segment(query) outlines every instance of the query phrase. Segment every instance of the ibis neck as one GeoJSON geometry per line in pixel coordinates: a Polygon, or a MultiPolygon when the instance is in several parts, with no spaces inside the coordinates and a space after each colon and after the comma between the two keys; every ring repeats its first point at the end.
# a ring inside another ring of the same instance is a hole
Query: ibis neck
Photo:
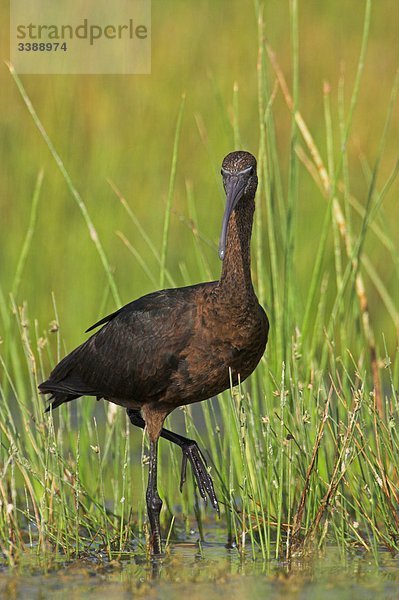
{"type": "Polygon", "coordinates": [[[227,235],[226,248],[225,256],[223,262],[220,284],[224,288],[228,287],[232,289],[233,296],[242,302],[243,297],[250,298],[255,295],[253,288],[251,277],[250,258],[250,244],[252,229],[254,209],[254,199],[246,202],[244,206],[237,207],[233,212],[230,217],[227,235]]]}

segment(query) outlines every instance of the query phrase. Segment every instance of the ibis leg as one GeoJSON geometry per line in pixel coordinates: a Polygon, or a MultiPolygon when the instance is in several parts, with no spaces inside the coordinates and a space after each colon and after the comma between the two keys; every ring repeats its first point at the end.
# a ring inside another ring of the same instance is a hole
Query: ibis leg
{"type": "Polygon", "coordinates": [[[154,441],[150,441],[150,453],[149,464],[148,485],[146,495],[147,510],[150,524],[151,534],[151,538],[150,542],[151,546],[151,550],[154,555],[158,555],[162,554],[162,547],[160,527],[160,513],[162,505],[162,501],[158,494],[157,485],[157,458],[158,440],[154,441]]]}
{"type": "MultiPolygon", "coordinates": [[[[180,491],[186,479],[186,474],[187,460],[191,464],[198,487],[200,493],[205,502],[209,498],[213,507],[219,512],[218,500],[215,493],[212,479],[208,471],[206,461],[196,441],[190,439],[163,428],[159,435],[177,445],[181,448],[183,454],[181,472],[180,491]]],[[[127,412],[132,424],[143,429],[145,428],[145,422],[138,411],[129,409],[128,408],[127,412]]]]}

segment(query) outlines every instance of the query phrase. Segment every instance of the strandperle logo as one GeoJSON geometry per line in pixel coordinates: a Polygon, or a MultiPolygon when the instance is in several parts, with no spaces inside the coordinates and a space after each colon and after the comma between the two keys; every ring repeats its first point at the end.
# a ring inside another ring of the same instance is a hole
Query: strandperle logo
{"type": "Polygon", "coordinates": [[[151,70],[151,0],[100,0],[31,0],[11,0],[10,21],[10,57],[17,73],[44,74],[149,74],[151,70]]]}
{"type": "Polygon", "coordinates": [[[84,19],[82,25],[74,26],[67,24],[58,25],[52,24],[21,24],[16,26],[17,32],[17,39],[21,40],[38,42],[47,41],[64,41],[75,39],[88,40],[91,46],[97,41],[103,38],[110,40],[127,38],[131,40],[135,38],[142,40],[147,39],[148,35],[148,31],[147,26],[142,24],[136,25],[133,19],[129,19],[127,24],[120,24],[116,25],[110,24],[103,26],[96,24],[89,23],[88,19],[84,19]]]}

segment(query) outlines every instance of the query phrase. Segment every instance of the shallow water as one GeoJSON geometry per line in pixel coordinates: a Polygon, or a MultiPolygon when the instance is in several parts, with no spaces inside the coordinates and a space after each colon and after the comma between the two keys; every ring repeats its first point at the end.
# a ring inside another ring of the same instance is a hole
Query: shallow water
{"type": "Polygon", "coordinates": [[[227,549],[223,542],[215,540],[200,546],[196,543],[172,543],[167,558],[149,563],[142,555],[132,554],[110,561],[99,554],[68,562],[52,557],[39,558],[35,555],[22,557],[18,567],[13,569],[3,566],[0,570],[0,598],[61,599],[100,599],[104,598],[121,599],[136,597],[171,599],[187,598],[191,600],[212,598],[245,599],[259,598],[278,599],[335,599],[344,600],[386,598],[399,599],[399,558],[382,551],[378,557],[378,564],[370,554],[353,554],[342,557],[336,548],[328,548],[318,556],[284,563],[275,561],[254,560],[249,556],[242,560],[235,549],[227,549]]]}

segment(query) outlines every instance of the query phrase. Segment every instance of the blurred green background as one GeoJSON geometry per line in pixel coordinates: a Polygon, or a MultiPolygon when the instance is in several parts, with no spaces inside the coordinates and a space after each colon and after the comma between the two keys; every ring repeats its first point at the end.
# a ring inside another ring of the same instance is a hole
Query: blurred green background
{"type": "MultiPolygon", "coordinates": [[[[182,94],[187,95],[180,146],[167,263],[178,283],[195,282],[200,278],[194,257],[192,235],[180,216],[188,217],[186,184],[192,184],[201,232],[212,244],[203,243],[215,278],[220,268],[216,250],[223,207],[219,170],[222,157],[234,148],[231,118],[234,82],[238,83],[240,127],[243,147],[257,154],[259,139],[256,72],[258,37],[255,4],[241,1],[192,3],[181,0],[152,1],[152,74],[148,76],[22,76],[22,81],[48,133],[89,210],[115,274],[123,303],[150,291],[155,287],[115,232],[122,231],[156,274],[159,268],[106,180],[113,180],[156,245],[160,249],[176,121],[182,94]]],[[[32,196],[39,169],[45,169],[37,225],[17,301],[27,300],[30,316],[39,318],[39,329],[46,328],[53,317],[51,293],[55,293],[63,335],[69,349],[82,340],[82,331],[97,319],[100,312],[114,309],[112,297],[103,305],[106,277],[84,221],[19,94],[5,64],[1,62],[0,127],[0,212],[1,216],[0,283],[4,295],[9,294],[29,218],[32,196]]],[[[299,107],[326,160],[323,90],[324,81],[330,84],[335,131],[339,131],[337,110],[338,80],[344,74],[347,107],[352,90],[361,41],[365,3],[360,0],[337,0],[333,2],[299,1],[299,107]]],[[[366,164],[373,165],[382,131],[399,56],[399,4],[393,0],[378,0],[373,6],[370,39],[360,93],[349,144],[352,192],[363,205],[367,188],[366,164]]],[[[311,275],[308,260],[313,259],[327,203],[307,173],[301,167],[296,256],[296,271],[299,294],[305,297],[311,275]]],[[[264,11],[267,36],[289,81],[292,69],[288,1],[265,0],[264,11]]],[[[390,257],[370,231],[365,247],[392,297],[398,298],[399,287],[390,257]]],[[[287,187],[287,159],[290,140],[290,115],[279,92],[273,105],[283,174],[283,185],[287,187]]],[[[377,293],[366,277],[372,322],[380,343],[383,330],[393,344],[395,334],[377,293]]],[[[397,106],[379,171],[384,182],[398,159],[399,124],[397,106]]],[[[396,180],[384,201],[381,223],[393,232],[398,230],[399,211],[398,198],[399,184],[396,180]]],[[[3,2],[1,9],[1,58],[9,58],[8,10],[3,2]]]]}

